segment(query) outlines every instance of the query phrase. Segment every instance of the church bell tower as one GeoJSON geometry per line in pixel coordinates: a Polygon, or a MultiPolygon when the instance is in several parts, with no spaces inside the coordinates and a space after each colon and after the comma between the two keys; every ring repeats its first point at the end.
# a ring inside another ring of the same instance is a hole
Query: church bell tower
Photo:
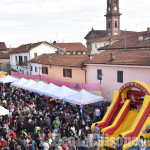
{"type": "Polygon", "coordinates": [[[109,36],[116,35],[120,35],[120,17],[121,13],[119,11],[119,0],[107,0],[107,14],[105,15],[106,17],[106,25],[107,35],[109,36]]]}

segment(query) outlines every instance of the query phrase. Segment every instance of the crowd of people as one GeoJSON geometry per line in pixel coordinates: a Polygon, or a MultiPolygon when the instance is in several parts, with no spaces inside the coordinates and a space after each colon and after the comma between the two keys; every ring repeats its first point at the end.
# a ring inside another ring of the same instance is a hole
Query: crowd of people
{"type": "Polygon", "coordinates": [[[89,105],[85,106],[80,112],[80,107],[78,106],[67,103],[64,104],[56,100],[49,100],[51,99],[39,94],[24,90],[12,87],[8,84],[5,85],[1,84],[0,87],[0,105],[9,110],[10,114],[5,116],[0,116],[0,149],[3,150],[7,149],[14,150],[50,150],[48,149],[57,150],[73,150],[80,149],[78,150],[94,149],[98,149],[98,145],[96,144],[98,139],[96,135],[97,131],[99,133],[98,129],[92,133],[90,127],[93,122],[101,120],[104,115],[105,111],[104,107],[100,106],[94,107],[96,106],[89,105]]]}

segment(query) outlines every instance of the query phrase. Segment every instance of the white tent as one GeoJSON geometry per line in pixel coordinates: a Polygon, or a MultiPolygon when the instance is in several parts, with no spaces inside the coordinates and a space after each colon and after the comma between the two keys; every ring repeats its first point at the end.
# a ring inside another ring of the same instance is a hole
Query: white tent
{"type": "Polygon", "coordinates": [[[37,84],[37,82],[33,80],[29,79],[31,80],[28,80],[20,85],[18,86],[23,89],[30,90],[36,86],[37,84]]]}
{"type": "Polygon", "coordinates": [[[45,95],[52,97],[53,92],[54,90],[58,90],[60,87],[55,85],[51,83],[47,85],[37,91],[37,93],[45,95]]]}
{"type": "Polygon", "coordinates": [[[0,116],[5,115],[9,115],[9,110],[5,109],[4,107],[0,106],[0,116]]]}
{"type": "Polygon", "coordinates": [[[7,75],[7,76],[1,79],[0,78],[0,83],[9,83],[17,81],[18,79],[13,77],[9,75],[7,75]]]}
{"type": "Polygon", "coordinates": [[[63,99],[68,96],[75,95],[73,94],[78,94],[78,92],[69,88],[65,86],[63,86],[59,88],[55,90],[54,90],[51,97],[59,99],[63,99]]]}
{"type": "Polygon", "coordinates": [[[30,91],[37,92],[38,93],[42,88],[47,86],[48,84],[45,83],[41,81],[40,81],[36,83],[37,84],[32,87],[30,87],[30,91]]]}
{"type": "Polygon", "coordinates": [[[29,80],[26,80],[28,79],[22,78],[18,80],[13,83],[11,83],[11,86],[13,86],[17,87],[23,83],[24,83],[29,80]]]}
{"type": "Polygon", "coordinates": [[[93,103],[100,101],[102,101],[104,98],[101,96],[97,96],[90,93],[83,89],[84,90],[82,90],[78,93],[74,95],[65,97],[65,100],[69,102],[75,104],[80,105],[84,104],[82,105],[93,103]]]}

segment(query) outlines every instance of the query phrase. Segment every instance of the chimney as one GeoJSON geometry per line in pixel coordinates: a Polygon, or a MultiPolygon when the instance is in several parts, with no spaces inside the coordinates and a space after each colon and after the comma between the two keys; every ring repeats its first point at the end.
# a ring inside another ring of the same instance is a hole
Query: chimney
{"type": "Polygon", "coordinates": [[[25,49],[27,50],[28,49],[28,45],[29,44],[25,45],[25,49]]]}
{"type": "Polygon", "coordinates": [[[150,30],[150,27],[147,27],[147,31],[149,34],[150,30]]]}
{"type": "Polygon", "coordinates": [[[53,45],[56,45],[56,41],[53,41],[53,45]]]}
{"type": "Polygon", "coordinates": [[[12,51],[11,44],[10,46],[10,51],[12,51]]]}
{"type": "Polygon", "coordinates": [[[51,60],[52,56],[49,56],[49,61],[51,64],[51,60]]]}
{"type": "Polygon", "coordinates": [[[114,61],[115,59],[115,54],[116,53],[112,52],[110,54],[110,61],[114,61]]]}
{"type": "Polygon", "coordinates": [[[89,54],[88,56],[88,60],[92,60],[93,56],[89,54]]]}

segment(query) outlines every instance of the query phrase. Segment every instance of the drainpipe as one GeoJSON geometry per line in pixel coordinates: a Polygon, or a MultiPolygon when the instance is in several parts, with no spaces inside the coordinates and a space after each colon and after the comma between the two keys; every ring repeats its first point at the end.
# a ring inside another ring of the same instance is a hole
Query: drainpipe
{"type": "Polygon", "coordinates": [[[81,70],[84,70],[85,71],[85,84],[86,82],[86,71],[87,73],[86,69],[83,69],[81,66],[81,70]]]}

